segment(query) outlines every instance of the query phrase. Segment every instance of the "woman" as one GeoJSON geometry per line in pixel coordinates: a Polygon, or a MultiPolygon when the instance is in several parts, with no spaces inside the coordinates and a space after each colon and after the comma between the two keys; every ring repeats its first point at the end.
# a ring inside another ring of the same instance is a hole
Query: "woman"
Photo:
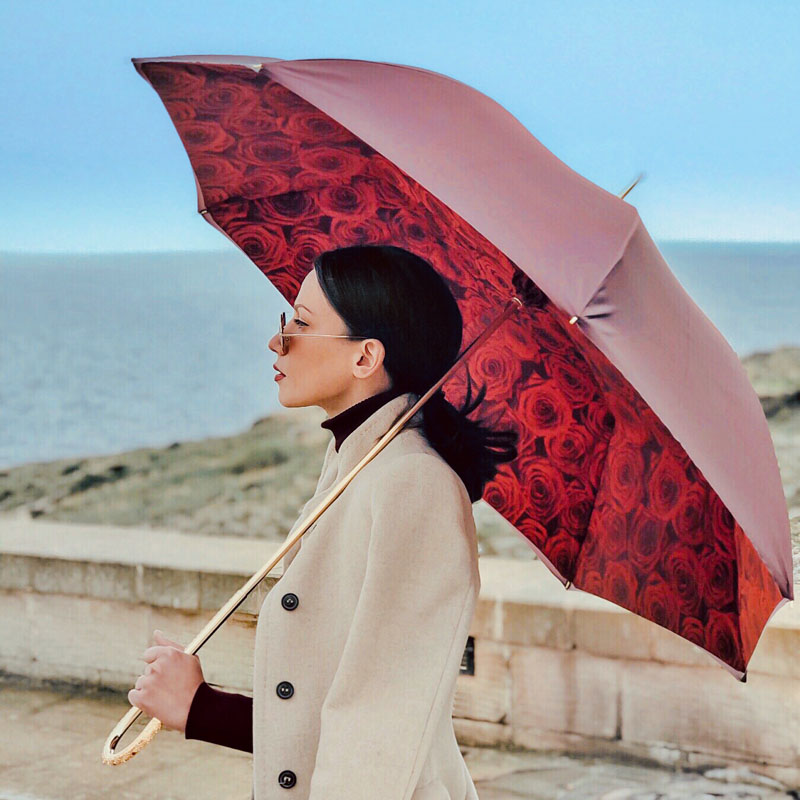
{"type": "MultiPolygon", "coordinates": [[[[516,458],[516,433],[486,429],[467,418],[484,396],[485,389],[457,411],[439,389],[284,556],[282,577],[261,605],[256,631],[253,697],[217,691],[205,683],[198,658],[156,632],[156,645],[144,651],[148,667],[128,695],[131,703],[186,736],[253,752],[253,798],[291,797],[318,800],[463,800],[478,797],[455,738],[451,715],[457,676],[480,588],[476,534],[471,508],[501,462],[516,458]]],[[[321,406],[329,416],[321,425],[333,432],[315,494],[306,504],[288,536],[408,408],[451,367],[461,349],[462,317],[445,280],[423,259],[399,247],[371,245],[337,249],[321,254],[303,281],[282,347],[280,331],[268,343],[277,356],[279,401],[285,407],[321,406]]]]}

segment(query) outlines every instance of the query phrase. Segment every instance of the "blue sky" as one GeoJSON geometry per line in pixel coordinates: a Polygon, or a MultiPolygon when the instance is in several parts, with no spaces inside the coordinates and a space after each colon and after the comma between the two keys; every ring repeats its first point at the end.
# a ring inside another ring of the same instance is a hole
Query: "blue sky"
{"type": "Polygon", "coordinates": [[[130,58],[211,53],[296,58],[356,58],[417,65],[455,77],[498,100],[559,158],[597,184],[617,194],[642,170],[647,175],[626,199],[635,205],[654,239],[800,241],[800,2],[670,1],[521,2],[450,0],[227,2],[39,2],[4,0],[0,14],[0,49],[4,56],[0,79],[0,168],[3,178],[0,223],[0,250],[76,252],[223,249],[232,245],[198,216],[188,158],[157,94],[133,69],[130,58]]]}

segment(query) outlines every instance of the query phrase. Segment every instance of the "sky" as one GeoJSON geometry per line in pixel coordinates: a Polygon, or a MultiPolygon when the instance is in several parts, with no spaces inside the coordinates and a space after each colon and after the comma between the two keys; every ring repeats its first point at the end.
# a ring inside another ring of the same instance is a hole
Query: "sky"
{"type": "Polygon", "coordinates": [[[575,171],[617,195],[643,171],[646,175],[628,196],[654,240],[800,241],[800,2],[595,0],[591,2],[384,0],[176,2],[2,0],[0,8],[0,170],[0,251],[85,252],[221,249],[231,244],[197,214],[194,182],[184,149],[158,95],[135,71],[130,58],[194,54],[235,54],[287,58],[354,58],[420,66],[468,83],[508,108],[537,139],[575,171]]]}

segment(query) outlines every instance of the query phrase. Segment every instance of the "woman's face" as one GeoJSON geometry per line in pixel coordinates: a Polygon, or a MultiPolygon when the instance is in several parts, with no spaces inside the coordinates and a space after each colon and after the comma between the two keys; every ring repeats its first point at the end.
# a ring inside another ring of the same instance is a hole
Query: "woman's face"
{"type": "MultiPolygon", "coordinates": [[[[278,332],[269,340],[269,349],[276,353],[277,359],[274,366],[286,376],[277,381],[279,402],[285,407],[321,406],[331,417],[359,401],[390,387],[391,382],[383,366],[384,348],[377,338],[363,340],[312,336],[287,336],[287,354],[280,355],[278,332]]],[[[286,333],[315,334],[348,334],[346,324],[326,299],[313,268],[303,280],[295,302],[294,314],[287,314],[286,333]]]]}

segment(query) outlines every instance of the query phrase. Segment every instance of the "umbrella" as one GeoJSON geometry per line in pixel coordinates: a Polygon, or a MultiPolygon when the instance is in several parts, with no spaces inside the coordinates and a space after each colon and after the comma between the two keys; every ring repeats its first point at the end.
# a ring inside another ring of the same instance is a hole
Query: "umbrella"
{"type": "MultiPolygon", "coordinates": [[[[448,283],[462,313],[465,337],[473,340],[470,373],[488,392],[474,413],[483,423],[519,432],[518,453],[485,488],[483,499],[510,521],[562,584],[601,596],[695,643],[741,681],[767,619],[793,595],[788,511],[766,418],[735,352],[683,289],[650,237],[634,207],[568,168],[501,105],[468,85],[439,73],[406,65],[346,59],[283,60],[275,58],[207,55],[131,59],[137,71],[158,93],[188,155],[195,180],[199,214],[247,255],[291,305],[318,252],[355,244],[395,244],[426,258],[448,283]]],[[[458,406],[469,389],[463,371],[448,371],[447,398],[458,406]]]]}

